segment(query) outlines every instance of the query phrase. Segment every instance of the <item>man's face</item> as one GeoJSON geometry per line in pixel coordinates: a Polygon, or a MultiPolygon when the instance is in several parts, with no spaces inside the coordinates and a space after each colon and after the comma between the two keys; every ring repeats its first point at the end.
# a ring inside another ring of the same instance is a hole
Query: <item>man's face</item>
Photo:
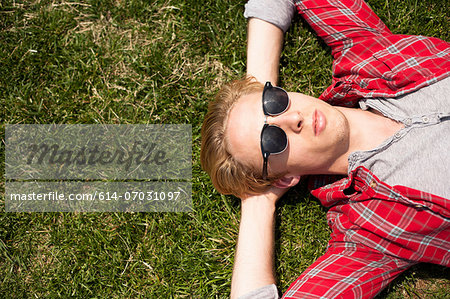
{"type": "MultiPolygon", "coordinates": [[[[267,123],[278,126],[285,131],[288,139],[288,146],[284,152],[270,155],[268,159],[268,176],[280,173],[286,173],[292,175],[323,174],[328,173],[331,164],[339,157],[347,152],[349,144],[349,129],[347,120],[340,110],[318,99],[298,93],[288,93],[290,100],[290,105],[285,112],[277,116],[267,116],[267,123]]],[[[236,159],[244,165],[262,171],[263,159],[260,144],[260,136],[265,118],[262,107],[262,93],[254,93],[243,97],[239,99],[229,113],[226,132],[226,141],[229,152],[236,159]]]]}

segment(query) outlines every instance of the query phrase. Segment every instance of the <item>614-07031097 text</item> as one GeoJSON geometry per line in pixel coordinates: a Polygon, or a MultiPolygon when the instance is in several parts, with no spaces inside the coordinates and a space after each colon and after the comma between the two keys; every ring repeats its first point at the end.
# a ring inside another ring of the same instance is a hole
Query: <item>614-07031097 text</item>
{"type": "Polygon", "coordinates": [[[140,191],[133,191],[129,192],[124,192],[123,195],[118,194],[118,192],[99,192],[99,199],[104,198],[100,200],[122,200],[120,199],[129,200],[141,200],[139,201],[150,200],[160,201],[167,200],[177,200],[181,192],[179,191],[160,192],[156,191],[148,191],[144,192],[140,191]]]}

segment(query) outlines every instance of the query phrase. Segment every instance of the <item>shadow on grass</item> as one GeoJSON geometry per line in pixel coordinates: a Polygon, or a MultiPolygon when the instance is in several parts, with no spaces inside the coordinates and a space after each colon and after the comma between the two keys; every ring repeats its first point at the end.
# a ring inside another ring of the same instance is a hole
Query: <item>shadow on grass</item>
{"type": "Polygon", "coordinates": [[[438,265],[421,263],[412,267],[406,271],[397,278],[385,289],[376,297],[377,299],[388,298],[449,298],[450,290],[450,283],[447,278],[450,277],[450,268],[438,265]]]}

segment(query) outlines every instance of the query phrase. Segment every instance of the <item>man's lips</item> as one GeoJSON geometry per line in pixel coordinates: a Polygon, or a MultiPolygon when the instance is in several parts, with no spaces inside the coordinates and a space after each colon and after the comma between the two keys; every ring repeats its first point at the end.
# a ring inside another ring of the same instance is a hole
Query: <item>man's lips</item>
{"type": "Polygon", "coordinates": [[[317,110],[315,110],[313,116],[313,123],[314,135],[317,136],[325,129],[326,125],[326,120],[325,116],[321,111],[317,110]]]}

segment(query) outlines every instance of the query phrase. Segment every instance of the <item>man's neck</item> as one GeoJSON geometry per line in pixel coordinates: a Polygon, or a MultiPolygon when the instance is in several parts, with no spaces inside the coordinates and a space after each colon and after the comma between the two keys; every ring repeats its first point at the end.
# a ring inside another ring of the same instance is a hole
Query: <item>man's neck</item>
{"type": "Polygon", "coordinates": [[[403,124],[386,117],[376,111],[370,111],[351,108],[337,107],[345,116],[348,121],[350,130],[349,145],[347,152],[342,157],[336,161],[336,167],[340,173],[348,173],[348,159],[351,153],[358,151],[363,151],[370,150],[375,148],[388,138],[393,135],[399,130],[404,127],[403,124]]]}

